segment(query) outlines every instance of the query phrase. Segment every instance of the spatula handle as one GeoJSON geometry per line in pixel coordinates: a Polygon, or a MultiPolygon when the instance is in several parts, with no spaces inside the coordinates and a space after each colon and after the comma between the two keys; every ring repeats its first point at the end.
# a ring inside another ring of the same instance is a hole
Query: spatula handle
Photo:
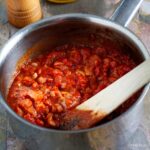
{"type": "Polygon", "coordinates": [[[91,110],[95,112],[104,112],[107,114],[111,113],[114,110],[124,102],[137,91],[147,83],[150,81],[150,59],[148,59],[131,71],[125,75],[109,86],[94,96],[77,107],[77,109],[82,110],[91,110]]]}

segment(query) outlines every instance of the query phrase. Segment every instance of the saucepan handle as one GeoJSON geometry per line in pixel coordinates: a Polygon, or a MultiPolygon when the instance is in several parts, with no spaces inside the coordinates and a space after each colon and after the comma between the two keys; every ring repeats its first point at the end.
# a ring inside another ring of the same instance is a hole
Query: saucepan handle
{"type": "Polygon", "coordinates": [[[111,17],[110,19],[126,27],[127,25],[128,27],[128,25],[138,10],[143,0],[122,0],[122,1],[119,6],[111,17]]]}

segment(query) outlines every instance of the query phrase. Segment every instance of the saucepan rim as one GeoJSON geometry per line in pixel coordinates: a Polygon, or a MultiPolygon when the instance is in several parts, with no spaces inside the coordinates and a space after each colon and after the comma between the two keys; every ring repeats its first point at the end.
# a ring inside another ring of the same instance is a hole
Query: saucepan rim
{"type": "MultiPolygon", "coordinates": [[[[141,51],[145,58],[146,59],[150,58],[149,57],[149,54],[143,43],[141,41],[137,36],[126,28],[108,19],[105,19],[98,16],[88,14],[74,13],[72,14],[66,14],[58,15],[44,19],[26,27],[17,32],[16,34],[11,37],[11,38],[5,45],[2,49],[0,53],[0,68],[1,68],[7,56],[11,51],[12,47],[16,45],[19,40],[23,38],[30,33],[41,28],[43,28],[47,26],[51,23],[59,23],[59,21],[74,19],[86,20],[92,23],[96,23],[102,25],[106,27],[109,27],[116,30],[120,32],[126,36],[132,41],[136,44],[141,51]]],[[[53,129],[42,127],[35,125],[27,121],[15,113],[7,103],[2,96],[1,91],[0,92],[1,98],[0,102],[9,113],[10,114],[22,123],[23,123],[31,127],[41,131],[54,133],[69,134],[76,133],[74,134],[87,132],[102,128],[111,124],[112,124],[131,111],[132,111],[133,108],[140,104],[143,99],[148,91],[150,86],[150,82],[149,84],[145,85],[141,94],[138,98],[135,103],[131,106],[124,112],[120,115],[109,121],[105,123],[88,129],[84,129],[75,131],[70,131],[53,129]]]]}

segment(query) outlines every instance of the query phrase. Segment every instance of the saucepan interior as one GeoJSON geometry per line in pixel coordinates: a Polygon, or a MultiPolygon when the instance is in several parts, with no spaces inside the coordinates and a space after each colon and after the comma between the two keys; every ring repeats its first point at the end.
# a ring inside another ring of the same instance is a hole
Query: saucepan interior
{"type": "MultiPolygon", "coordinates": [[[[148,54],[143,45],[131,32],[116,24],[107,20],[88,15],[75,14],[73,15],[64,15],[45,20],[38,23],[30,26],[22,30],[15,35],[6,45],[3,49],[1,53],[1,63],[0,72],[1,70],[0,79],[1,79],[0,88],[2,95],[5,100],[7,99],[7,94],[8,90],[13,78],[12,78],[17,67],[21,64],[27,59],[31,57],[34,57],[39,54],[49,51],[58,46],[69,44],[78,45],[93,46],[101,46],[104,41],[112,42],[118,46],[122,49],[124,49],[128,51],[132,54],[134,58],[140,62],[144,60],[149,57],[148,54]]],[[[144,91],[140,94],[144,94],[144,91]]]]}

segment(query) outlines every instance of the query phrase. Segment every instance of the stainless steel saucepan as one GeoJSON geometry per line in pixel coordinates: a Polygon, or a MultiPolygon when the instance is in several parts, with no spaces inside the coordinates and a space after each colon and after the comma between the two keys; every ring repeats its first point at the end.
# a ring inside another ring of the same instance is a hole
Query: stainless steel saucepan
{"type": "Polygon", "coordinates": [[[62,131],[44,128],[31,124],[20,117],[9,107],[6,101],[8,89],[18,60],[29,50],[32,56],[36,54],[60,45],[66,44],[67,43],[91,45],[98,45],[103,40],[110,40],[118,44],[121,48],[130,50],[141,61],[150,57],[146,49],[140,40],[131,32],[126,27],[138,9],[142,1],[143,0],[123,0],[121,4],[110,20],[87,14],[68,14],[51,17],[29,26],[21,30],[12,37],[6,44],[0,53],[0,85],[1,97],[0,101],[2,106],[5,108],[8,113],[10,121],[10,124],[16,136],[23,140],[25,142],[25,146],[30,150],[109,150],[107,149],[116,150],[121,150],[117,147],[120,147],[128,142],[139,125],[142,116],[143,106],[143,100],[150,86],[146,85],[143,89],[139,97],[133,105],[127,110],[119,116],[108,122],[90,129],[75,131],[62,131]]]}

